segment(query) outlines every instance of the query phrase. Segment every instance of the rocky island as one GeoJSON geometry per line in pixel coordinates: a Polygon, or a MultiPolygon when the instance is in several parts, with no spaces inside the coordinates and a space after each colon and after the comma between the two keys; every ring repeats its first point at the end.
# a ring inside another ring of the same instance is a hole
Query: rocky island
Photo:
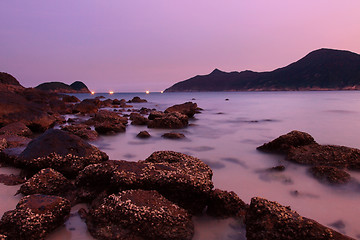
{"type": "Polygon", "coordinates": [[[35,87],[35,88],[40,90],[53,92],[64,93],[90,93],[90,91],[86,85],[82,82],[80,81],[76,81],[69,85],[61,82],[49,82],[43,83],[35,87]]]}

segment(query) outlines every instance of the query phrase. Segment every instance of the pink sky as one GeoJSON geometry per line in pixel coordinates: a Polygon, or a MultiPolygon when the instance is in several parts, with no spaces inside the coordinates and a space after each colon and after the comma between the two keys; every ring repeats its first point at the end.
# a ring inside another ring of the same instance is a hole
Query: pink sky
{"type": "Polygon", "coordinates": [[[0,2],[0,71],[12,74],[26,87],[33,87],[43,82],[54,81],[61,81],[69,84],[77,80],[85,82],[89,88],[98,92],[111,90],[118,91],[161,91],[179,81],[184,80],[198,74],[208,74],[215,68],[227,71],[240,71],[248,69],[256,71],[267,71],[284,66],[299,59],[311,51],[320,48],[346,49],[360,54],[360,0],[305,0],[301,1],[277,0],[256,0],[250,1],[228,0],[133,0],[129,1],[111,0],[34,0],[5,0],[0,2]]]}

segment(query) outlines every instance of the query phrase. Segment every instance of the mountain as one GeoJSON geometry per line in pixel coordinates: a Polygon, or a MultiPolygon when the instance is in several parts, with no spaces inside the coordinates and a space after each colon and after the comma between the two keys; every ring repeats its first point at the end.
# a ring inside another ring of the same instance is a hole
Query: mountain
{"type": "Polygon", "coordinates": [[[46,91],[54,92],[67,93],[90,93],[89,89],[87,87],[83,82],[77,81],[70,85],[60,82],[49,82],[43,83],[34,88],[46,91]]]}
{"type": "Polygon", "coordinates": [[[308,54],[301,59],[285,67],[268,72],[254,72],[249,70],[240,72],[224,72],[216,69],[207,75],[199,75],[178,83],[165,90],[165,92],[190,91],[256,91],[291,90],[341,90],[360,89],[360,55],[349,51],[326,49],[319,49],[308,54]]]}

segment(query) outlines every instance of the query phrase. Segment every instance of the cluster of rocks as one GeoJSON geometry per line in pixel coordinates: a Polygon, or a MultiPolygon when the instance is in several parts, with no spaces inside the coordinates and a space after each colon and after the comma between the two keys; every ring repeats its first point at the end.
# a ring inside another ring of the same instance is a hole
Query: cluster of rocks
{"type": "Polygon", "coordinates": [[[279,153],[287,155],[285,159],[300,164],[309,165],[312,167],[308,170],[312,175],[321,181],[323,181],[334,184],[341,184],[348,183],[352,177],[345,171],[346,169],[353,170],[360,170],[360,150],[358,149],[343,146],[327,145],[319,145],[310,134],[298,131],[292,131],[258,147],[258,150],[269,152],[279,153]]]}

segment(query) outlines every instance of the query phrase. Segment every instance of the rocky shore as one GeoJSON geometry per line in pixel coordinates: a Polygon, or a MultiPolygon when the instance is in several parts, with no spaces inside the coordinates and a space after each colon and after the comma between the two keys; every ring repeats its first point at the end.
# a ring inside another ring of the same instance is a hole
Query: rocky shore
{"type": "MultiPolygon", "coordinates": [[[[110,160],[107,154],[87,142],[101,135],[124,134],[130,121],[132,125],[144,125],[149,128],[178,129],[189,127],[189,120],[200,111],[196,103],[189,102],[172,106],[163,112],[146,108],[136,109],[125,103],[136,104],[145,103],[145,99],[135,98],[130,101],[94,98],[81,101],[75,98],[23,87],[10,75],[1,73],[0,78],[0,163],[4,166],[13,166],[22,170],[19,176],[3,176],[9,185],[22,183],[17,194],[23,196],[16,208],[5,213],[0,220],[0,239],[42,239],[57,228],[63,225],[69,216],[71,207],[79,203],[87,204],[88,210],[83,209],[79,211],[85,222],[91,235],[96,239],[192,239],[194,234],[193,216],[206,215],[216,218],[233,218],[246,227],[246,239],[352,239],[316,222],[301,216],[286,206],[255,196],[248,205],[236,193],[214,188],[212,169],[198,158],[174,151],[156,151],[145,159],[135,162],[114,159],[110,160]],[[70,113],[77,117],[67,119],[62,115],[70,113]]],[[[322,181],[339,184],[346,183],[351,177],[345,169],[360,170],[360,150],[339,146],[328,146],[320,145],[308,134],[296,130],[258,148],[263,151],[285,154],[288,161],[311,165],[310,172],[322,181]]],[[[172,133],[166,137],[174,138],[183,137],[180,133],[172,133]]],[[[145,132],[141,135],[149,137],[145,132]]]]}

